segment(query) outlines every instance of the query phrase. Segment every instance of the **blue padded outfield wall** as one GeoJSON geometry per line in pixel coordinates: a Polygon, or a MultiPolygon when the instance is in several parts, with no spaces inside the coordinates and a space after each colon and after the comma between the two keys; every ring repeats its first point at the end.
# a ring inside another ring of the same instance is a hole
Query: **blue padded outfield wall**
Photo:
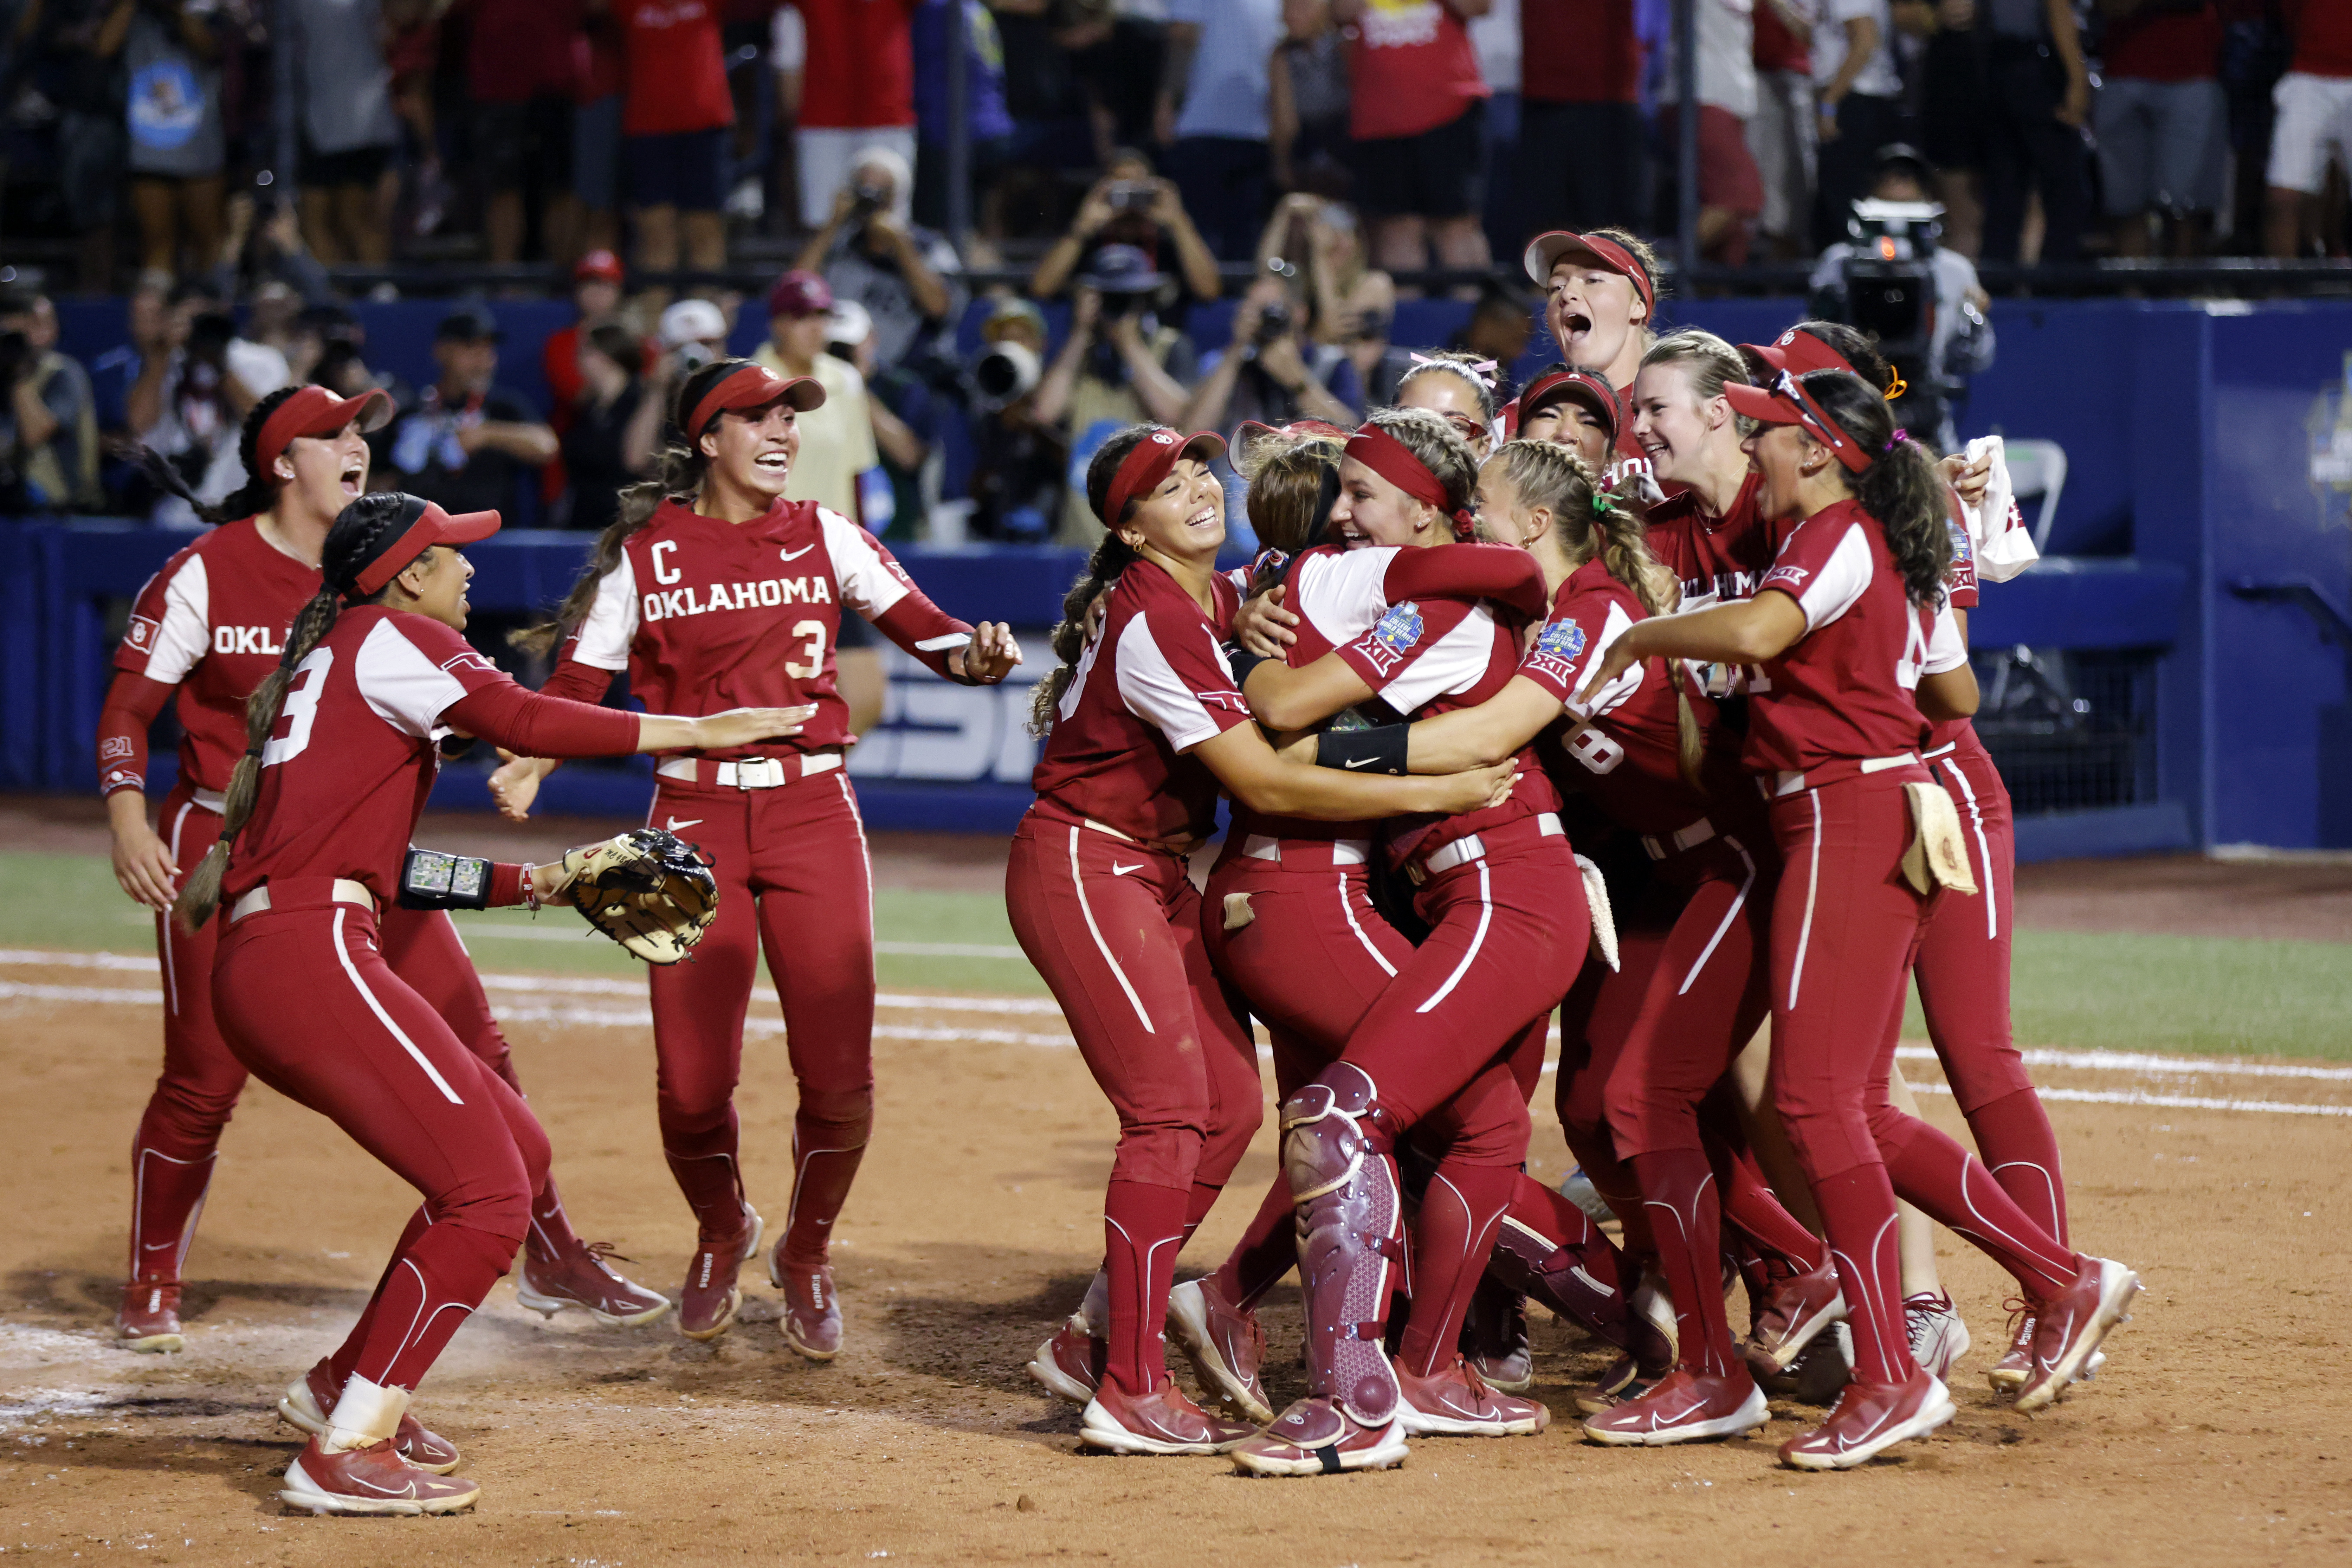
{"type": "MultiPolygon", "coordinates": [[[[2046,561],[2011,584],[1987,586],[1970,631],[1981,661],[2013,645],[2141,669],[2142,779],[2120,804],[2021,816],[2020,852],[2030,859],[2252,843],[2288,848],[2352,847],[2352,305],[2000,300],[1994,310],[2000,353],[1962,411],[1962,433],[2053,439],[2066,449],[2071,471],[2046,561]]],[[[92,740],[110,645],[128,595],[185,537],[119,523],[26,520],[1,526],[0,788],[74,792],[94,787],[92,740]]],[[[1027,802],[1026,685],[978,692],[940,682],[888,648],[894,669],[886,720],[851,755],[867,818],[875,826],[1004,831],[1027,802]]],[[[1048,626],[1080,555],[1050,548],[947,551],[911,547],[900,552],[913,576],[952,614],[1013,622],[1038,671],[1048,626]]],[[[515,530],[476,548],[478,611],[521,613],[559,598],[585,554],[582,538],[515,530]]],[[[566,767],[550,780],[541,803],[550,811],[634,816],[650,796],[643,763],[566,767]]],[[[415,382],[429,381],[433,300],[357,307],[369,330],[369,358],[415,382]]],[[[1767,340],[1801,313],[1793,300],[1698,301],[1678,316],[1738,341],[1767,340]]],[[[516,342],[500,380],[540,393],[535,342],[569,315],[563,305],[493,304],[516,342]]],[[[68,306],[66,348],[95,353],[118,335],[119,301],[68,306]]],[[[1461,316],[1460,305],[1423,301],[1400,307],[1397,342],[1441,342],[1461,316]]],[[[436,806],[486,809],[479,764],[446,769],[436,806]]],[[[1223,342],[1225,314],[1204,308],[1192,324],[1203,342],[1223,342]]],[[[750,306],[736,336],[748,347],[764,330],[750,306]]]]}

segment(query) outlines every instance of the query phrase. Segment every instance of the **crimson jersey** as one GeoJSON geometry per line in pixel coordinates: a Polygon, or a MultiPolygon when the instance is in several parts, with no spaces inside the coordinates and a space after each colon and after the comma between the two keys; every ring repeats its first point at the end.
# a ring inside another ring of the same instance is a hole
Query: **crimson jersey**
{"type": "Polygon", "coordinates": [[[1800,522],[1789,535],[1759,591],[1780,591],[1795,600],[1806,616],[1807,631],[1780,656],[1748,672],[1750,716],[1744,762],[1752,772],[1806,771],[1834,760],[1864,760],[1916,752],[1926,743],[1929,726],[1916,707],[1915,693],[1921,673],[1942,673],[1966,662],[1967,653],[1948,608],[1913,605],[1877,521],[1855,500],[1833,503],[1800,522]]]}
{"type": "MultiPolygon", "coordinates": [[[[278,666],[292,617],[320,589],[320,573],[268,542],[252,517],[222,524],[176,553],[140,590],[127,630],[114,654],[115,668],[178,688],[177,712],[185,735],[179,751],[181,777],[200,789],[221,792],[246,747],[246,700],[278,666]]],[[[101,757],[101,792],[144,785],[129,756],[101,757]]]]}
{"type": "Polygon", "coordinates": [[[1761,476],[1750,473],[1726,514],[1711,521],[1700,510],[1695,491],[1684,490],[1649,510],[1646,521],[1647,539],[1655,556],[1674,572],[1681,584],[1683,610],[1753,597],[1759,580],[1772,564],[1780,530],[1761,516],[1761,476]]]}
{"type": "Polygon", "coordinates": [[[625,542],[621,559],[599,582],[593,606],[563,648],[565,664],[547,690],[592,701],[602,696],[612,673],[628,670],[632,696],[651,712],[696,718],[737,708],[815,705],[817,710],[797,736],[712,754],[740,759],[840,747],[850,740],[847,706],[838,692],[836,656],[843,608],[857,612],[907,650],[944,675],[946,652],[965,643],[972,628],[941,613],[913,584],[888,550],[866,530],[814,502],[780,500],[762,517],[738,524],[705,516],[668,500],[625,542]]]}
{"type": "Polygon", "coordinates": [[[442,714],[475,691],[512,681],[452,628],[421,615],[367,605],[344,610],[318,647],[298,666],[263,755],[257,807],[235,844],[223,888],[225,905],[272,878],[347,878],[366,884],[382,902],[394,896],[404,853],[437,774],[442,714]]]}
{"type": "Polygon", "coordinates": [[[1694,789],[1680,773],[1677,700],[1665,659],[1654,658],[1631,667],[1596,693],[1590,710],[1573,700],[1594,662],[1622,633],[1648,615],[1639,599],[1596,558],[1570,575],[1558,591],[1551,616],[1528,650],[1517,671],[1557,699],[1570,718],[1590,716],[1591,721],[1563,746],[1548,734],[1546,749],[1576,764],[1567,776],[1617,825],[1638,833],[1664,836],[1708,815],[1710,800],[1736,792],[1754,796],[1738,777],[1736,739],[1716,726],[1714,704],[1689,685],[1694,713],[1710,743],[1700,773],[1707,790],[1694,789]]]}
{"type": "Polygon", "coordinates": [[[1165,569],[1147,560],[1129,566],[1107,599],[1100,635],[1085,650],[1064,693],[1032,779],[1040,805],[1148,842],[1205,838],[1213,829],[1220,785],[1206,765],[1184,753],[1251,718],[1220,643],[1241,601],[1230,579],[1217,574],[1211,584],[1217,613],[1213,620],[1165,569]]]}

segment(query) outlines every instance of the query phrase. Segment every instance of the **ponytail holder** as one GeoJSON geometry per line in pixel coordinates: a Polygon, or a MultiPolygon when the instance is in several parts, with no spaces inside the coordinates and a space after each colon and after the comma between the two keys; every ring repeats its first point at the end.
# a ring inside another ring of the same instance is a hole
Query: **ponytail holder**
{"type": "Polygon", "coordinates": [[[1897,374],[1894,374],[1894,378],[1883,395],[1885,401],[1891,402],[1902,397],[1907,392],[1907,383],[1897,374]]]}
{"type": "Polygon", "coordinates": [[[257,759],[262,758],[265,751],[260,747],[253,747],[248,749],[243,753],[246,757],[257,759]]]}
{"type": "Polygon", "coordinates": [[[1605,517],[1618,511],[1620,508],[1611,492],[1604,489],[1596,489],[1591,495],[1591,510],[1596,517],[1605,517]]]}
{"type": "Polygon", "coordinates": [[[1278,549],[1269,547],[1261,551],[1253,562],[1250,570],[1252,577],[1271,569],[1277,570],[1287,564],[1289,558],[1287,553],[1278,549]]]}
{"type": "Polygon", "coordinates": [[[1891,453],[1896,446],[1910,439],[1909,432],[1898,426],[1883,450],[1891,453]]]}
{"type": "Polygon", "coordinates": [[[1458,509],[1451,514],[1456,542],[1468,542],[1475,541],[1475,514],[1468,509],[1458,509]]]}

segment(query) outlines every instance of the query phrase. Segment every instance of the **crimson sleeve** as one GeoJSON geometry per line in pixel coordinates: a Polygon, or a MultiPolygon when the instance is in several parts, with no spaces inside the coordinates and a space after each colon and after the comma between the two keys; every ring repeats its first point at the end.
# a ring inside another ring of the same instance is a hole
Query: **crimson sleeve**
{"type": "Polygon", "coordinates": [[[613,673],[567,658],[560,660],[540,690],[542,696],[593,705],[600,704],[611,688],[613,673]]]}
{"type": "Polygon", "coordinates": [[[1530,621],[1543,618],[1550,605],[1540,565],[1529,552],[1514,545],[1469,543],[1432,549],[1399,550],[1383,578],[1385,596],[1391,605],[1428,597],[1490,598],[1505,605],[1530,621]]]}
{"type": "Polygon", "coordinates": [[[526,867],[521,863],[493,862],[486,906],[496,908],[520,905],[528,901],[523,889],[523,876],[526,867]]]}
{"type": "Polygon", "coordinates": [[[177,688],[129,670],[119,670],[110,684],[100,715],[97,742],[97,759],[102,797],[124,789],[144,790],[149,754],[149,730],[177,688]]]}
{"type": "Polygon", "coordinates": [[[522,756],[560,758],[625,755],[637,749],[641,716],[634,712],[593,706],[530,691],[511,682],[502,681],[478,688],[443,712],[442,722],[522,756]]]}
{"type": "Polygon", "coordinates": [[[873,620],[873,626],[902,648],[946,679],[961,680],[950,672],[947,660],[948,654],[969,639],[974,630],[970,625],[946,615],[919,589],[909,589],[887,611],[873,620]],[[944,646],[925,647],[925,643],[936,643],[954,638],[944,646]]]}

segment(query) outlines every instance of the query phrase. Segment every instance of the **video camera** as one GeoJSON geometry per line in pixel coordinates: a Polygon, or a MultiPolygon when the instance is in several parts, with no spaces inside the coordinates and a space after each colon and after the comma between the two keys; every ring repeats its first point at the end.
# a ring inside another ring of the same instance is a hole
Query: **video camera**
{"type": "Polygon", "coordinates": [[[1881,352],[1891,360],[1925,358],[1934,336],[1937,301],[1932,259],[1941,237],[1944,208],[1938,204],[1861,199],[1854,202],[1847,227],[1854,250],[1844,263],[1845,321],[1877,337],[1881,352]]]}

